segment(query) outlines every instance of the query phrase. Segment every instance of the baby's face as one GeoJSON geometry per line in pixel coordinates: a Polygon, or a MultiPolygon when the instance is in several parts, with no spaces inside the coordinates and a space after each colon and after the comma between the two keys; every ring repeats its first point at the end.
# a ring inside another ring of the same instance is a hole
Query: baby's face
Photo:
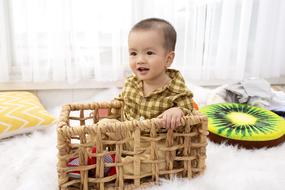
{"type": "Polygon", "coordinates": [[[128,41],[129,53],[129,64],[134,74],[141,80],[154,82],[165,75],[166,68],[171,64],[172,60],[170,62],[169,56],[169,52],[163,47],[164,41],[163,33],[158,30],[136,30],[130,32],[128,41]]]}

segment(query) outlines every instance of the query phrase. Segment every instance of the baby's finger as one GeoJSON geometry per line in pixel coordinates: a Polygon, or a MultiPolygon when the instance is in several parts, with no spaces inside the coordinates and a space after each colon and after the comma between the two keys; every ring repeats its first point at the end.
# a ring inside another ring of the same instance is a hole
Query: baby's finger
{"type": "Polygon", "coordinates": [[[171,122],[172,118],[169,116],[167,117],[166,118],[166,125],[167,129],[171,128],[172,122],[171,124],[172,120],[171,122]]]}
{"type": "Polygon", "coordinates": [[[176,124],[176,118],[174,117],[172,117],[171,124],[171,129],[175,129],[177,125],[176,124]]]}
{"type": "Polygon", "coordinates": [[[167,128],[167,119],[164,114],[163,116],[162,114],[161,119],[161,123],[163,128],[167,128]]]}
{"type": "Polygon", "coordinates": [[[177,127],[181,126],[181,121],[179,117],[177,118],[176,119],[176,127],[177,127]]]}

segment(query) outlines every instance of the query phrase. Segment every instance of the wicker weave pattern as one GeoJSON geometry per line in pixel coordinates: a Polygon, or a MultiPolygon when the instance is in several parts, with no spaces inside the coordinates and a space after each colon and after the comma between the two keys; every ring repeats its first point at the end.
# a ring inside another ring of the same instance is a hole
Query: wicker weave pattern
{"type": "Polygon", "coordinates": [[[160,126],[159,119],[155,119],[140,121],[130,121],[110,123],[110,124],[98,123],[100,116],[98,110],[103,109],[108,109],[110,118],[120,119],[120,113],[121,103],[117,101],[108,103],[76,104],[65,105],[62,110],[60,118],[59,127],[57,131],[58,137],[58,171],[59,189],[81,189],[85,190],[94,189],[133,189],[159,183],[160,178],[165,178],[170,179],[175,176],[191,178],[202,173],[205,169],[205,165],[207,138],[207,118],[196,111],[192,116],[182,117],[182,126],[174,130],[167,131],[160,126]],[[134,175],[126,175],[123,170],[124,164],[121,159],[126,155],[133,156],[134,175]],[[141,147],[141,140],[150,141],[150,160],[143,160],[138,156],[146,149],[141,147]],[[167,147],[159,150],[165,152],[165,159],[158,159],[158,153],[157,142],[162,140],[165,141],[167,147]],[[116,159],[115,163],[104,163],[103,156],[107,154],[115,154],[116,159]],[[67,167],[67,161],[78,156],[80,163],[78,167],[67,167]],[[104,167],[116,167],[116,174],[111,176],[104,176],[104,167]],[[151,172],[142,174],[140,167],[142,163],[151,165],[151,172]],[[68,176],[67,172],[80,171],[80,178],[76,179],[68,176]],[[96,157],[97,163],[92,165],[87,165],[87,160],[89,156],[96,157]],[[132,142],[134,146],[132,151],[124,149],[126,142],[132,142]],[[166,165],[165,169],[159,170],[158,163],[163,163],[166,165]],[[90,148],[96,145],[96,153],[91,153],[90,148]],[[129,132],[133,133],[132,137],[125,135],[129,132]]]}

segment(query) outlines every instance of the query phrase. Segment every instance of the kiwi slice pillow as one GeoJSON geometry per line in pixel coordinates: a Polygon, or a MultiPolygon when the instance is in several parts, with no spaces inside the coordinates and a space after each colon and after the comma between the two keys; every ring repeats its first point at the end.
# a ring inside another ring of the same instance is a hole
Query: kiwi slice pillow
{"type": "Polygon", "coordinates": [[[200,109],[202,113],[208,116],[208,126],[210,134],[209,135],[209,139],[219,143],[225,141],[231,144],[237,144],[244,147],[248,148],[261,147],[270,147],[279,144],[285,140],[285,121],[283,118],[272,112],[263,108],[251,106],[246,104],[228,103],[222,103],[216,104],[209,105],[200,109]]]}

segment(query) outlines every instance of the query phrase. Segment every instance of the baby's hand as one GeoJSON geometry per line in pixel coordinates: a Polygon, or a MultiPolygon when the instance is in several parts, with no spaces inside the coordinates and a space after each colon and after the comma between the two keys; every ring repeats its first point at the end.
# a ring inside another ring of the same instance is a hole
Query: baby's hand
{"type": "Polygon", "coordinates": [[[184,117],[184,115],[183,111],[179,108],[178,107],[174,107],[165,111],[157,117],[163,119],[162,122],[163,126],[168,129],[170,129],[168,128],[174,129],[179,126],[181,125],[181,124],[180,120],[183,115],[184,117]]]}

